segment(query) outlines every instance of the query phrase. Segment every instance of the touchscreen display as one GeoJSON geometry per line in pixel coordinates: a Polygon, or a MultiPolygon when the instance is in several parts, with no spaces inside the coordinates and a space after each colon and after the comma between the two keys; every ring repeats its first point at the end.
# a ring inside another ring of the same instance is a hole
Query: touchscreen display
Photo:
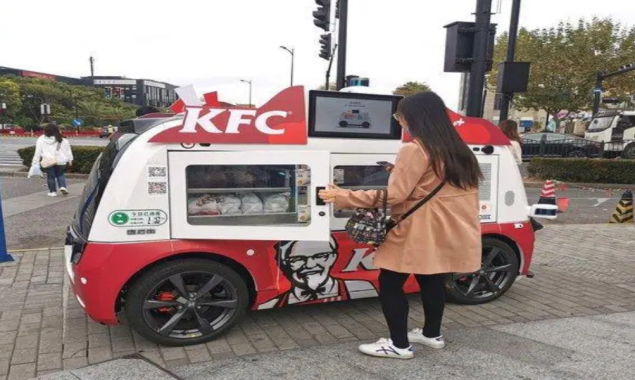
{"type": "Polygon", "coordinates": [[[349,98],[323,97],[316,97],[315,110],[315,131],[319,133],[353,133],[363,135],[390,135],[392,122],[393,101],[387,100],[353,99],[349,98]]]}

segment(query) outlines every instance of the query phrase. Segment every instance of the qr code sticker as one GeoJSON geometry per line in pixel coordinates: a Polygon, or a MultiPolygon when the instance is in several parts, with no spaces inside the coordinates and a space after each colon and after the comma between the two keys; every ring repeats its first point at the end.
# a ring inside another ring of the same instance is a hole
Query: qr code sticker
{"type": "Polygon", "coordinates": [[[167,182],[148,182],[148,194],[167,194],[167,182]]]}
{"type": "Polygon", "coordinates": [[[149,166],[148,169],[148,177],[151,178],[166,178],[167,176],[167,167],[163,166],[149,166]]]}

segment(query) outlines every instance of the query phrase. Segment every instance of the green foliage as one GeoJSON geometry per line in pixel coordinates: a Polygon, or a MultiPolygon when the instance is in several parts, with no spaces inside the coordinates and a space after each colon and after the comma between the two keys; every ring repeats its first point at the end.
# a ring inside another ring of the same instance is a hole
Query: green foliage
{"type": "Polygon", "coordinates": [[[410,81],[395,89],[393,93],[395,95],[400,95],[406,97],[418,93],[422,92],[431,91],[430,87],[426,83],[422,82],[416,82],[410,81]]]}
{"type": "Polygon", "coordinates": [[[45,102],[51,105],[51,114],[50,119],[62,124],[70,124],[76,115],[83,119],[85,127],[98,126],[105,124],[115,124],[124,119],[134,117],[136,106],[125,103],[117,99],[105,99],[103,89],[85,86],[75,86],[60,82],[36,78],[27,78],[8,75],[10,76],[0,76],[0,93],[7,104],[8,115],[11,120],[24,127],[41,124],[45,121],[40,113],[40,103],[45,102]],[[77,104],[77,111],[74,109],[77,104]]]}
{"type": "Polygon", "coordinates": [[[544,180],[550,179],[570,182],[595,183],[630,184],[635,183],[635,160],[623,160],[619,159],[615,160],[599,159],[561,159],[533,158],[528,166],[528,172],[531,177],[544,180]]]}
{"type": "MultiPolygon", "coordinates": [[[[337,87],[336,83],[334,82],[330,82],[329,85],[329,90],[331,91],[335,91],[337,87]]],[[[326,86],[324,84],[319,86],[318,90],[322,90],[322,91],[326,90],[326,86]]]]}
{"type": "MultiPolygon", "coordinates": [[[[523,28],[519,31],[515,60],[531,62],[530,78],[528,92],[516,95],[514,101],[517,108],[526,109],[545,110],[552,116],[562,111],[577,112],[591,108],[596,71],[604,71],[611,72],[626,64],[635,62],[635,27],[627,28],[609,18],[604,19],[594,18],[589,21],[582,19],[575,25],[569,22],[547,29],[528,30],[523,28]]],[[[626,99],[635,87],[635,71],[604,81],[605,93],[626,99]]],[[[495,87],[497,78],[496,65],[505,60],[508,41],[508,34],[503,34],[497,40],[494,57],[494,69],[489,78],[489,85],[495,87]]]]}
{"type": "MultiPolygon", "coordinates": [[[[68,172],[88,174],[91,169],[93,164],[104,149],[104,147],[86,146],[73,146],[72,148],[74,159],[72,167],[67,169],[68,172]]],[[[30,167],[35,153],[35,147],[27,147],[18,150],[18,153],[21,158],[24,166],[30,167]]]]}

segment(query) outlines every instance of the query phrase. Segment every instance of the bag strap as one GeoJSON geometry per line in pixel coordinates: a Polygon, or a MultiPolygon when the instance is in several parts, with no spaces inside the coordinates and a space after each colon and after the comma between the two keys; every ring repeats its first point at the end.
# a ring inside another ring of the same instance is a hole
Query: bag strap
{"type": "Polygon", "coordinates": [[[414,206],[404,214],[402,216],[395,224],[395,226],[402,222],[405,219],[411,215],[421,207],[435,196],[442,188],[445,184],[445,181],[443,181],[431,192],[414,206]]]}

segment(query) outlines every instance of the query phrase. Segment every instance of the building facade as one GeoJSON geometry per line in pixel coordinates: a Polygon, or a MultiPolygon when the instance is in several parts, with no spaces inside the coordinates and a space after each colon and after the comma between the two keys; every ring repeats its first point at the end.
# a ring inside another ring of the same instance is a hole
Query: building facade
{"type": "Polygon", "coordinates": [[[105,98],[117,98],[127,103],[142,106],[167,107],[174,103],[178,98],[175,90],[177,86],[168,83],[145,79],[134,79],[117,76],[102,76],[75,78],[0,66],[0,76],[5,75],[11,75],[30,78],[37,78],[46,80],[57,81],[73,85],[83,85],[103,88],[105,98]]]}

